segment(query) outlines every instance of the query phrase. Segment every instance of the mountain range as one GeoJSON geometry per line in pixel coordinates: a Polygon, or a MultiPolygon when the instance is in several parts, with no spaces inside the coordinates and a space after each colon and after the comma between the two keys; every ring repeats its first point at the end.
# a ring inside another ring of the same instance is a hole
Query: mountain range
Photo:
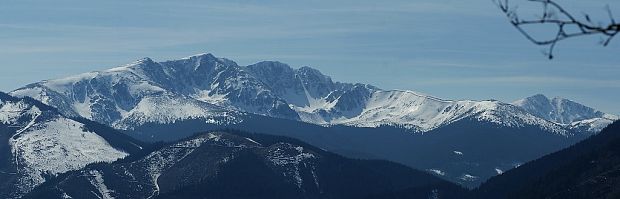
{"type": "MultiPolygon", "coordinates": [[[[616,115],[606,114],[575,102],[560,98],[549,99],[543,95],[536,95],[511,103],[492,100],[446,100],[412,91],[384,90],[371,85],[338,82],[310,67],[293,68],[280,62],[268,61],[241,67],[231,60],[207,54],[201,54],[177,60],[156,62],[148,57],[116,68],[30,84],[8,93],[18,99],[34,99],[52,107],[60,117],[71,118],[81,121],[91,120],[115,128],[105,132],[114,132],[147,142],[182,140],[197,132],[227,128],[293,137],[328,151],[351,157],[370,159],[385,159],[430,172],[439,177],[473,188],[489,178],[534,159],[569,146],[596,133],[605,126],[619,119],[616,115]]],[[[124,153],[115,159],[128,156],[124,153]]]]}
{"type": "MultiPolygon", "coordinates": [[[[168,123],[189,118],[206,118],[227,116],[232,111],[237,111],[306,122],[321,125],[344,125],[362,127],[374,127],[386,125],[403,127],[416,132],[427,132],[465,118],[472,118],[480,121],[491,122],[510,127],[532,125],[559,134],[569,133],[567,128],[584,128],[590,132],[595,132],[619,117],[602,113],[568,100],[557,98],[550,100],[539,94],[511,104],[493,100],[478,101],[468,100],[446,100],[412,91],[383,90],[371,85],[335,82],[329,77],[310,67],[293,68],[280,62],[267,61],[241,67],[229,59],[215,57],[211,54],[201,54],[178,60],[158,62],[145,58],[133,63],[103,71],[87,73],[60,79],[48,80],[28,85],[9,93],[15,96],[29,96],[57,108],[66,115],[79,116],[121,129],[130,129],[148,122],[168,123]]],[[[230,116],[227,122],[234,122],[234,116],[230,116]]]]}

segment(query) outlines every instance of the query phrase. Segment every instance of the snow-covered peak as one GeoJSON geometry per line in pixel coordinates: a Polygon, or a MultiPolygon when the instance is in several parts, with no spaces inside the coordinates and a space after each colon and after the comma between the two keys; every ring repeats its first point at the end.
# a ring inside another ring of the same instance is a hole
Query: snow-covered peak
{"type": "Polygon", "coordinates": [[[251,68],[255,71],[261,70],[267,72],[271,73],[275,75],[282,73],[289,73],[293,72],[293,69],[287,64],[277,61],[262,61],[248,66],[246,67],[251,68]]]}
{"type": "Polygon", "coordinates": [[[541,94],[538,94],[533,96],[518,100],[512,103],[513,104],[536,116],[544,119],[579,131],[592,132],[594,133],[599,131],[606,126],[612,123],[613,121],[618,120],[618,116],[607,114],[602,112],[570,100],[559,97],[555,97],[551,99],[541,94]]]}
{"type": "Polygon", "coordinates": [[[518,105],[524,104],[527,103],[549,103],[550,101],[550,99],[546,96],[543,94],[536,94],[513,102],[513,104],[518,105]]]}
{"type": "Polygon", "coordinates": [[[288,88],[296,87],[300,82],[295,79],[295,73],[293,69],[288,65],[280,62],[270,61],[264,61],[258,63],[247,66],[245,70],[264,84],[270,87],[272,91],[281,93],[288,88]]]}
{"type": "Polygon", "coordinates": [[[610,115],[570,100],[559,97],[555,97],[551,99],[541,94],[531,96],[511,103],[522,108],[534,115],[559,124],[568,124],[579,121],[597,118],[609,118],[607,119],[617,118],[617,116],[610,115]]]}
{"type": "Polygon", "coordinates": [[[303,66],[298,69],[297,68],[297,72],[301,75],[310,76],[325,76],[320,71],[309,66],[303,66]]]}
{"type": "Polygon", "coordinates": [[[216,58],[213,54],[209,53],[200,53],[198,54],[197,54],[189,56],[182,58],[183,59],[194,59],[207,58],[216,59],[216,58]]]}
{"type": "Polygon", "coordinates": [[[323,86],[328,88],[333,86],[334,83],[330,77],[321,73],[319,70],[312,68],[308,66],[304,66],[294,71],[296,72],[296,77],[297,76],[302,80],[304,84],[323,86]]]}
{"type": "Polygon", "coordinates": [[[135,63],[138,64],[143,64],[154,63],[154,62],[151,58],[147,57],[143,57],[145,58],[142,58],[136,61],[135,63]]]}
{"type": "Polygon", "coordinates": [[[182,61],[185,62],[192,62],[196,64],[194,65],[198,65],[201,63],[209,63],[207,62],[215,63],[219,63],[226,66],[238,66],[237,63],[229,59],[216,57],[216,56],[210,53],[202,53],[194,55],[186,57],[185,57],[179,60],[172,60],[161,63],[166,63],[182,61]]]}

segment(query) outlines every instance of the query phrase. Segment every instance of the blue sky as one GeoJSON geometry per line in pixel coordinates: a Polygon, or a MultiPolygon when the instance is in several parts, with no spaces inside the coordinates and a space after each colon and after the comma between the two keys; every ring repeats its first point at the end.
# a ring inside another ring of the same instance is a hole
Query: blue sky
{"type": "MultiPolygon", "coordinates": [[[[620,114],[620,65],[620,37],[607,47],[598,46],[599,37],[588,37],[560,43],[556,51],[556,60],[547,60],[540,52],[546,48],[530,44],[513,28],[490,0],[410,0],[404,1],[326,0],[292,1],[288,0],[202,1],[126,1],[118,0],[96,1],[70,0],[41,1],[25,0],[3,0],[0,5],[0,90],[9,91],[32,82],[118,66],[146,56],[161,61],[175,59],[204,52],[231,59],[245,65],[264,60],[279,60],[294,67],[311,66],[339,81],[369,83],[385,89],[405,89],[417,91],[448,99],[496,99],[508,102],[538,93],[569,98],[610,113],[620,114]]],[[[620,10],[620,3],[612,0],[557,0],[576,13],[595,13],[592,17],[602,21],[607,19],[603,13],[605,4],[616,10],[620,10]]],[[[524,0],[512,0],[526,16],[532,16],[537,10],[524,0]]]]}

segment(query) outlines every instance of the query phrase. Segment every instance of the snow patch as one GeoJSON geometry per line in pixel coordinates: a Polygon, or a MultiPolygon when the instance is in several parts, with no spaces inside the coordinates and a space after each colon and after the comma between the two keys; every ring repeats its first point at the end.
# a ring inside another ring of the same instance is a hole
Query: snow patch
{"type": "Polygon", "coordinates": [[[250,138],[244,138],[247,140],[255,144],[260,145],[261,145],[261,144],[257,142],[250,138]]]}
{"type": "Polygon", "coordinates": [[[111,195],[114,191],[111,190],[105,185],[103,177],[100,172],[95,170],[92,170],[87,173],[90,175],[88,179],[92,186],[93,185],[98,191],[100,195],[96,195],[99,197],[103,199],[115,199],[111,195]]]}
{"type": "Polygon", "coordinates": [[[300,169],[301,165],[308,166],[308,164],[313,165],[309,161],[317,158],[315,155],[309,152],[305,152],[304,148],[300,146],[294,146],[289,143],[280,143],[271,147],[275,147],[269,151],[268,158],[274,165],[280,168],[284,171],[284,175],[292,177],[296,185],[301,188],[303,181],[300,174],[300,169]]]}
{"type": "Polygon", "coordinates": [[[446,173],[441,170],[437,169],[429,169],[427,170],[437,175],[444,176],[445,176],[446,173]]]}
{"type": "Polygon", "coordinates": [[[471,181],[469,182],[473,181],[478,180],[479,177],[468,174],[465,174],[461,176],[460,179],[464,181],[471,181]]]}

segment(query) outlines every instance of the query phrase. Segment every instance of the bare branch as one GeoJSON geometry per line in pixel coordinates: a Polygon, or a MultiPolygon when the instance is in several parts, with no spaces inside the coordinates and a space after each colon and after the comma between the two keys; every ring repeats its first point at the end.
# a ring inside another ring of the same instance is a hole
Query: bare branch
{"type": "Polygon", "coordinates": [[[549,46],[549,50],[545,53],[549,59],[553,59],[553,52],[558,42],[569,38],[588,35],[602,35],[604,39],[601,44],[606,47],[610,42],[620,31],[620,23],[616,23],[610,8],[608,5],[606,8],[607,13],[610,18],[610,22],[605,25],[600,24],[594,24],[588,14],[584,14],[585,20],[584,22],[576,18],[561,6],[552,0],[529,0],[527,1],[540,3],[543,9],[542,14],[538,19],[526,20],[521,20],[516,11],[516,7],[512,8],[509,3],[509,0],[494,0],[494,2],[502,12],[506,14],[512,25],[531,42],[537,45],[549,46]],[[557,27],[557,32],[553,38],[547,39],[538,39],[524,29],[527,25],[535,25],[537,24],[553,26],[557,27]],[[577,31],[568,31],[568,27],[574,27],[577,31]]]}

